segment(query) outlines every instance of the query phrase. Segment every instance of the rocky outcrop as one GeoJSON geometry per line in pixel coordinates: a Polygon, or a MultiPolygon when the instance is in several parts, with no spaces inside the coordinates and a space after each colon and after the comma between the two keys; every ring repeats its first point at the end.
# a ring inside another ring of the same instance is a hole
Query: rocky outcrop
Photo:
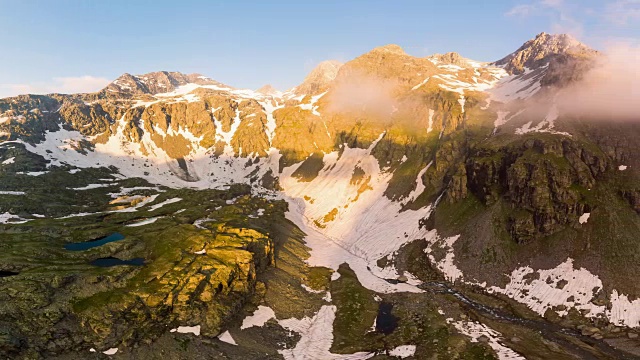
{"type": "Polygon", "coordinates": [[[621,196],[628,201],[629,205],[639,214],[640,214],[640,190],[621,190],[620,193],[621,196]]]}
{"type": "Polygon", "coordinates": [[[487,204],[491,204],[502,199],[508,203],[512,210],[510,214],[506,214],[509,233],[516,242],[525,243],[542,236],[547,236],[568,225],[575,223],[580,215],[589,211],[590,207],[583,194],[595,185],[595,180],[610,167],[605,154],[584,147],[568,139],[548,139],[532,138],[504,147],[491,148],[487,147],[474,149],[466,161],[466,172],[469,191],[487,204]]]}
{"type": "Polygon", "coordinates": [[[443,54],[435,54],[428,57],[428,59],[432,60],[437,64],[445,64],[454,65],[462,67],[468,67],[469,65],[468,59],[463,58],[461,55],[455,52],[450,52],[443,54]]]}
{"type": "Polygon", "coordinates": [[[140,213],[132,212],[123,213],[103,222],[80,219],[42,219],[31,227],[13,228],[4,224],[0,230],[5,237],[18,244],[0,255],[0,357],[32,359],[47,358],[64,353],[87,353],[89,348],[133,347],[150,342],[172,329],[181,326],[198,326],[202,335],[212,337],[218,335],[223,327],[253,295],[260,275],[273,265],[277,244],[269,231],[283,221],[285,205],[245,196],[250,190],[248,186],[232,186],[226,191],[203,190],[187,192],[180,206],[200,209],[190,214],[174,214],[175,210],[160,209],[164,224],[150,223],[140,228],[123,226],[140,220],[140,213]],[[115,224],[124,234],[125,239],[82,251],[69,251],[62,246],[75,238],[81,242],[111,232],[115,224]],[[99,267],[91,262],[97,258],[122,259],[144,258],[144,265],[99,267]],[[194,217],[204,216],[204,221],[194,224],[194,217]],[[212,210],[218,219],[206,218],[212,210]],[[247,215],[256,213],[261,208],[261,217],[247,215]]]}
{"type": "Polygon", "coordinates": [[[130,344],[147,339],[166,330],[158,324],[159,317],[164,324],[185,325],[200,325],[204,335],[214,336],[218,334],[224,322],[242,306],[254,288],[257,273],[273,262],[274,248],[273,242],[266,235],[250,229],[236,228],[220,223],[211,230],[217,235],[202,245],[202,255],[187,253],[180,249],[163,254],[151,264],[148,270],[139,274],[136,280],[149,285],[106,293],[100,293],[79,302],[75,307],[82,325],[88,332],[85,338],[95,343],[111,344],[123,341],[130,344]]]}

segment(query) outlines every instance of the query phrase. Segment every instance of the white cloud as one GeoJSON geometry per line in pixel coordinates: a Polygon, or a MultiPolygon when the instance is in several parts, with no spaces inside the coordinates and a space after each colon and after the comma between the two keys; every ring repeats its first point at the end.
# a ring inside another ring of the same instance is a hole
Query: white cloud
{"type": "Polygon", "coordinates": [[[541,5],[548,7],[555,8],[559,8],[563,6],[564,4],[564,0],[542,0],[541,3],[541,5]]]}
{"type": "Polygon", "coordinates": [[[520,4],[515,6],[504,14],[508,16],[513,16],[526,17],[539,14],[547,9],[551,9],[560,11],[564,8],[565,4],[564,0],[539,0],[524,4],[520,4]]]}
{"type": "Polygon", "coordinates": [[[8,97],[23,94],[38,94],[61,93],[75,93],[94,92],[101,89],[111,82],[105,78],[86,75],[77,77],[56,77],[47,82],[43,82],[16,84],[0,84],[0,98],[8,97]]]}
{"type": "MultiPolygon", "coordinates": [[[[536,0],[525,4],[520,4],[515,6],[505,13],[506,16],[515,17],[523,17],[540,16],[549,18],[552,32],[557,33],[568,33],[577,37],[581,37],[583,32],[583,27],[581,22],[574,17],[586,13],[591,9],[585,7],[581,4],[577,4],[571,1],[563,0],[536,0]]],[[[640,0],[629,0],[632,1],[640,1],[640,0]]]]}
{"type": "Polygon", "coordinates": [[[510,16],[520,16],[525,17],[530,15],[536,10],[535,6],[526,4],[522,4],[514,7],[509,10],[505,15],[510,16]]]}
{"type": "Polygon", "coordinates": [[[578,116],[613,121],[638,121],[638,103],[640,103],[640,71],[638,71],[638,64],[631,59],[640,59],[640,47],[630,43],[610,43],[604,52],[604,56],[598,58],[594,67],[584,74],[582,80],[562,90],[556,99],[558,105],[562,113],[578,116]]]}
{"type": "Polygon", "coordinates": [[[640,0],[619,0],[614,2],[607,5],[605,12],[605,18],[609,21],[617,25],[626,25],[633,21],[640,20],[640,0]]]}

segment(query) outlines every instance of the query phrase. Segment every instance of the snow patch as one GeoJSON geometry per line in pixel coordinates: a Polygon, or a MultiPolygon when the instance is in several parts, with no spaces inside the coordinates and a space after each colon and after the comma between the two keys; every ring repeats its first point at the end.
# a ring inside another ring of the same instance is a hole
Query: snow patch
{"type": "Polygon", "coordinates": [[[394,356],[399,357],[404,359],[405,358],[415,355],[416,347],[415,345],[401,345],[391,350],[389,353],[390,356],[394,356]]]}
{"type": "Polygon", "coordinates": [[[182,199],[177,197],[175,198],[171,198],[164,201],[160,203],[153,205],[151,205],[148,209],[148,211],[154,211],[166,205],[178,202],[182,200],[182,199]]]}
{"type": "Polygon", "coordinates": [[[111,348],[105,351],[103,351],[103,354],[111,356],[116,354],[118,352],[118,348],[111,348]]]}
{"type": "MultiPolygon", "coordinates": [[[[10,214],[9,212],[5,212],[5,213],[0,214],[0,223],[5,224],[18,224],[25,223],[29,221],[28,219],[23,219],[20,217],[16,215],[10,214]]],[[[0,194],[2,193],[1,191],[0,194]]]]}
{"type": "Polygon", "coordinates": [[[332,305],[323,305],[313,318],[306,317],[300,320],[294,318],[290,319],[280,320],[278,323],[286,329],[300,334],[301,338],[293,349],[277,350],[287,360],[297,360],[301,359],[316,360],[358,360],[367,359],[374,356],[374,354],[362,352],[351,354],[332,354],[330,350],[333,340],[333,324],[335,317],[336,307],[332,305]]]}
{"type": "Polygon", "coordinates": [[[201,335],[200,334],[201,328],[200,324],[195,326],[180,326],[177,328],[171,329],[170,332],[185,333],[191,333],[197,336],[201,335]]]}
{"type": "Polygon", "coordinates": [[[25,192],[21,191],[0,191],[0,195],[25,195],[25,192]]]}
{"type": "Polygon", "coordinates": [[[218,338],[219,340],[233,345],[237,345],[237,344],[229,332],[230,331],[225,331],[225,332],[218,336],[218,338]]]}
{"type": "Polygon", "coordinates": [[[448,323],[453,325],[459,332],[470,337],[471,337],[471,342],[478,342],[480,338],[484,336],[488,339],[488,344],[496,353],[499,360],[525,360],[527,359],[511,349],[501,344],[500,339],[502,335],[498,332],[481,323],[460,321],[454,322],[453,319],[447,319],[448,323]]]}
{"type": "Polygon", "coordinates": [[[99,188],[112,186],[112,184],[90,184],[84,187],[72,188],[72,190],[81,191],[89,190],[99,188]]]}
{"type": "Polygon", "coordinates": [[[13,164],[15,161],[15,157],[10,157],[12,158],[9,158],[3,161],[2,162],[3,165],[13,164]]]}
{"type": "Polygon", "coordinates": [[[242,324],[241,329],[249,328],[254,326],[261,327],[270,319],[275,318],[275,314],[273,310],[269,307],[260,305],[257,310],[255,310],[253,314],[248,316],[244,319],[242,324]]]}
{"type": "Polygon", "coordinates": [[[163,217],[153,217],[141,221],[126,225],[128,227],[136,227],[154,223],[159,219],[163,217]]]}
{"type": "Polygon", "coordinates": [[[579,217],[579,223],[582,224],[587,223],[588,220],[590,216],[590,213],[585,213],[579,217]]]}

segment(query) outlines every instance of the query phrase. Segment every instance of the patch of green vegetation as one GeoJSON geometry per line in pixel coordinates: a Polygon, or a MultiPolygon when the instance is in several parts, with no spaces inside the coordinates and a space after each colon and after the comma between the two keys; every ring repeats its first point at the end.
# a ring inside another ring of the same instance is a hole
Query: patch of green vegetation
{"type": "Polygon", "coordinates": [[[264,273],[259,275],[258,279],[266,284],[266,292],[262,301],[274,310],[279,319],[294,318],[313,317],[324,301],[322,299],[325,293],[311,293],[303,288],[303,284],[315,289],[319,289],[331,274],[329,269],[313,267],[309,268],[305,261],[309,256],[309,249],[304,243],[303,239],[305,234],[292,223],[285,219],[274,222],[270,228],[270,233],[276,244],[275,259],[275,266],[268,269],[264,273]]]}
{"type": "Polygon", "coordinates": [[[352,353],[380,347],[379,335],[370,330],[377,316],[378,306],[373,297],[374,293],[361,285],[354,273],[346,263],[339,267],[340,278],[331,283],[331,289],[332,299],[337,308],[335,321],[333,325],[334,331],[334,339],[331,351],[337,353],[352,353]]]}
{"type": "MultiPolygon", "coordinates": [[[[117,180],[110,169],[85,169],[71,175],[65,168],[53,168],[38,176],[23,175],[22,190],[29,193],[20,204],[10,199],[0,199],[0,209],[31,220],[24,224],[0,224],[0,269],[19,273],[0,282],[1,301],[0,311],[1,325],[8,321],[29,339],[29,348],[45,351],[73,351],[84,343],[77,338],[87,339],[94,347],[105,348],[121,343],[126,346],[140,338],[154,339],[169,326],[199,323],[204,334],[215,335],[222,325],[252,294],[258,274],[273,263],[279,227],[296,228],[283,218],[287,204],[250,196],[250,188],[245,185],[234,185],[227,190],[159,189],[140,179],[117,180]],[[127,195],[158,196],[153,202],[130,212],[112,212],[110,193],[133,187],[149,188],[130,191],[127,195]],[[115,232],[121,232],[126,238],[84,251],[72,251],[64,249],[65,244],[92,240],[115,232]],[[144,258],[144,266],[97,267],[90,264],[92,260],[108,257],[123,259],[144,258]],[[48,334],[59,333],[62,326],[66,335],[59,338],[57,348],[49,348],[46,342],[48,334]],[[150,211],[150,206],[176,197],[183,200],[150,211]],[[109,186],[85,190],[72,190],[94,183],[105,183],[109,179],[109,186]],[[135,227],[125,226],[152,217],[159,217],[155,222],[135,227]],[[197,219],[209,219],[202,229],[192,225],[197,219]],[[96,214],[63,218],[61,216],[86,212],[96,214]],[[43,316],[37,309],[47,306],[50,315],[43,316]],[[51,187],[60,187],[59,192],[51,191],[51,187]],[[263,209],[264,215],[258,216],[258,209],[263,209]],[[43,219],[30,214],[44,214],[43,219]],[[235,198],[233,205],[226,203],[235,198]]],[[[294,258],[305,259],[305,253],[296,252],[294,258]]],[[[11,178],[11,174],[0,172],[0,176],[11,178]]]]}
{"type": "Polygon", "coordinates": [[[334,271],[330,269],[325,267],[319,267],[310,267],[308,272],[307,279],[308,284],[312,289],[317,290],[327,290],[329,286],[331,279],[331,275],[334,271]]]}
{"type": "Polygon", "coordinates": [[[459,201],[451,203],[446,201],[440,202],[436,208],[433,216],[435,220],[435,227],[445,236],[452,236],[446,234],[457,234],[462,227],[473,218],[486,211],[487,207],[474,196],[470,194],[465,198],[459,201]]]}

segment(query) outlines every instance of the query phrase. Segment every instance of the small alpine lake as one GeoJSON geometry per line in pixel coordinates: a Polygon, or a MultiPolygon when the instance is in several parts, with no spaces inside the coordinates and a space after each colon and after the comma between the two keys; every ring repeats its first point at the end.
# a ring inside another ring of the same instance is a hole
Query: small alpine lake
{"type": "Polygon", "coordinates": [[[82,251],[97,247],[111,242],[122,240],[126,237],[119,232],[115,232],[111,234],[94,240],[83,242],[75,243],[71,243],[64,245],[64,249],[72,251],[82,251]]]}

